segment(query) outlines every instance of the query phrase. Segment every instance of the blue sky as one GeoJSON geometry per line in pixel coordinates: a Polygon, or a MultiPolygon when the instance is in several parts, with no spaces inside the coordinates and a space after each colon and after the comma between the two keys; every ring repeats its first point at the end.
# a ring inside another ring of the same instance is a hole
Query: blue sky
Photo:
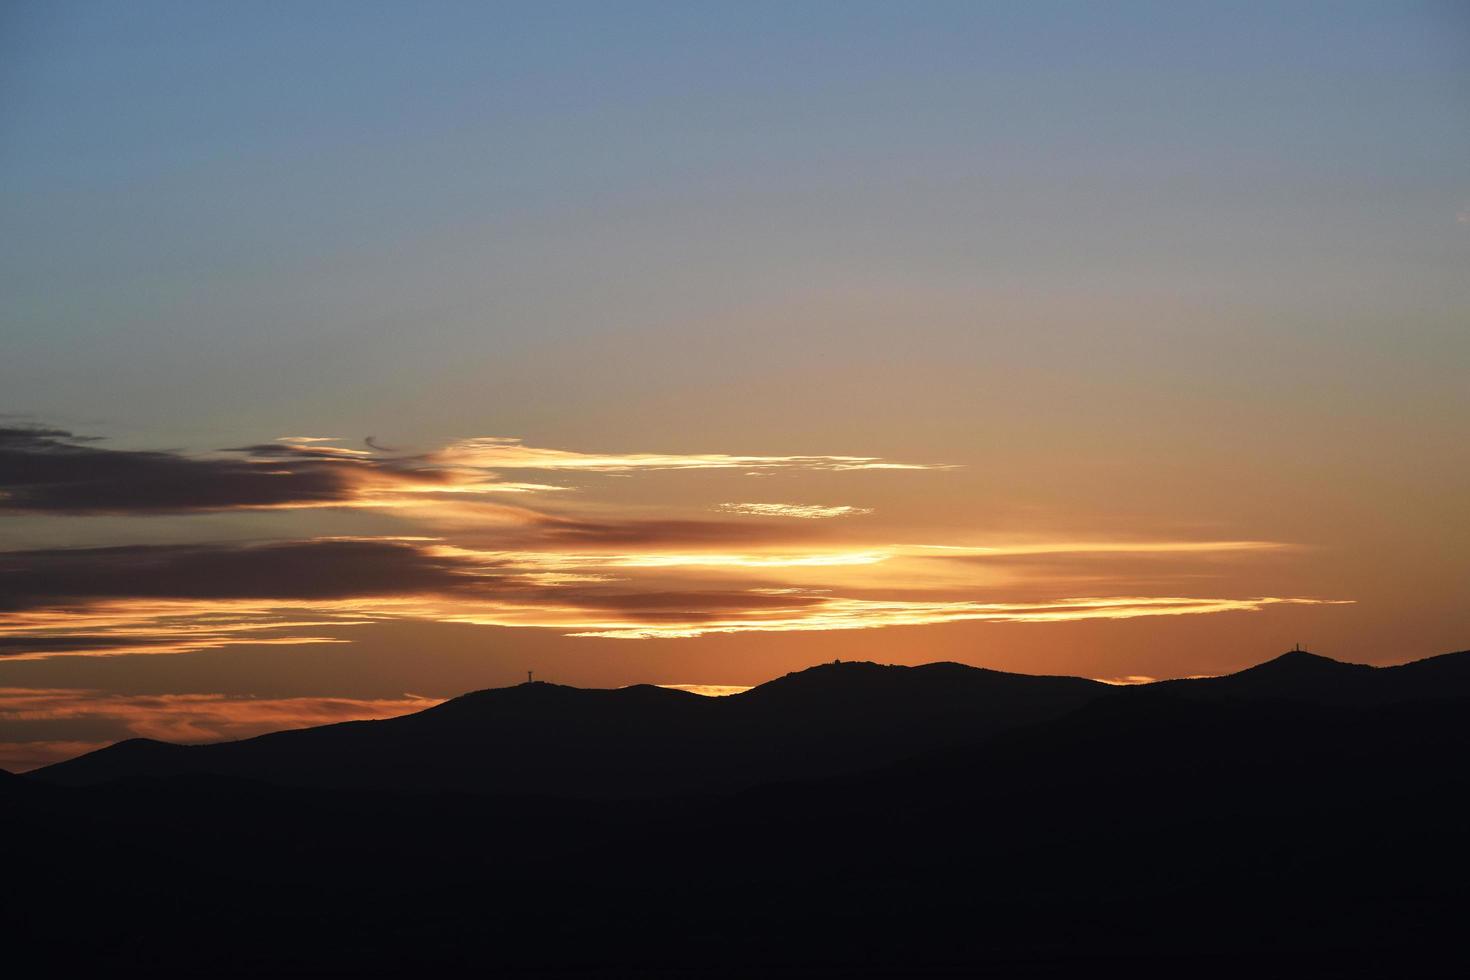
{"type": "MultiPolygon", "coordinates": [[[[0,367],[14,409],[97,418],[125,397],[137,423],[158,426],[183,412],[207,426],[254,415],[275,421],[239,379],[275,376],[276,394],[334,425],[392,374],[420,387],[481,361],[498,382],[497,360],[629,333],[644,336],[662,370],[698,375],[701,365],[679,336],[721,330],[729,319],[760,319],[760,306],[855,289],[946,294],[982,288],[1085,297],[1101,293],[1183,297],[1196,307],[1235,303],[1309,332],[1374,304],[1433,335],[1464,301],[1470,146],[1470,19],[1452,4],[273,4],[11,4],[5,13],[0,165],[8,367],[0,367]]],[[[441,432],[467,422],[445,408],[414,418],[412,399],[387,392],[386,417],[353,421],[441,432]]],[[[933,315],[916,328],[946,347],[970,328],[933,315]]],[[[1104,311],[1107,330],[1128,312],[1104,311]]]]}

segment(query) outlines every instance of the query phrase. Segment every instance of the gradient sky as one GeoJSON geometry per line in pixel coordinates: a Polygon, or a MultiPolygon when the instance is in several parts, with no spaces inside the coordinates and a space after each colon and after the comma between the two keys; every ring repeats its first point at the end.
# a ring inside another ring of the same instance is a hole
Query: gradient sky
{"type": "Polygon", "coordinates": [[[1003,669],[1120,678],[1222,673],[1301,644],[1341,659],[1388,664],[1470,646],[1470,14],[1464,4],[634,4],[216,4],[7,3],[0,11],[0,420],[0,768],[24,768],[133,734],[197,740],[411,709],[462,691],[537,675],[567,683],[745,685],[831,657],[914,663],[948,659],[1003,669]]]}

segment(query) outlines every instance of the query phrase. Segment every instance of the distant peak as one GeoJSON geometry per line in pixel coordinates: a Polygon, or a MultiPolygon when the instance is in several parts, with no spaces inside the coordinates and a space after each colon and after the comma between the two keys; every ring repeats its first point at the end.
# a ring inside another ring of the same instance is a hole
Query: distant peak
{"type": "Polygon", "coordinates": [[[1265,662],[1266,664],[1277,663],[1316,664],[1322,665],[1331,664],[1343,664],[1343,662],[1306,650],[1297,648],[1281,654],[1277,657],[1265,662]]]}
{"type": "Polygon", "coordinates": [[[820,663],[788,673],[767,683],[772,684],[817,680],[828,681],[836,677],[872,676],[892,674],[913,669],[903,665],[881,664],[872,661],[842,660],[835,660],[820,663]]]}
{"type": "Polygon", "coordinates": [[[1339,661],[1298,647],[1285,652],[1272,659],[1280,661],[1296,660],[1302,662],[1326,662],[1339,663],[1339,661]]]}
{"type": "Polygon", "coordinates": [[[1298,675],[1315,674],[1323,674],[1331,672],[1342,673],[1371,669],[1365,665],[1348,663],[1304,650],[1294,649],[1239,673],[1246,674],[1298,675]]]}

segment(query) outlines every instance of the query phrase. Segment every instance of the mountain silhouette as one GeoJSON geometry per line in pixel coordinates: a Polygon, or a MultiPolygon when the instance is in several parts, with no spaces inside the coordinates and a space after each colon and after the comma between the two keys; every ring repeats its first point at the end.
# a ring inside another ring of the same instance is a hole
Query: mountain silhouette
{"type": "Polygon", "coordinates": [[[1022,675],[944,662],[915,667],[839,661],[792,673],[736,695],[716,699],[646,684],[600,691],[539,682],[469,693],[420,712],[387,720],[348,722],[209,745],[181,745],[136,738],[32,773],[30,778],[62,785],[85,785],[132,777],[217,774],[304,786],[587,796],[639,796],[728,791],[777,780],[817,777],[879,766],[920,752],[963,743],[1062,716],[1102,697],[1164,695],[1200,700],[1277,698],[1324,704],[1369,705],[1419,699],[1470,696],[1470,653],[1450,654],[1396,667],[1375,668],[1295,650],[1241,672],[1217,677],[1167,681],[1118,689],[1084,678],[1022,675]]]}
{"type": "Polygon", "coordinates": [[[469,693],[420,712],[391,719],[348,722],[208,745],[181,745],[135,738],[29,774],[35,780],[77,786],[143,776],[218,775],[313,787],[604,797],[726,792],[773,781],[819,777],[875,767],[946,746],[968,744],[1004,731],[1057,718],[1102,698],[1276,699],[1335,705],[1381,705],[1408,700],[1470,696],[1470,654],[1452,654],[1387,669],[1343,662],[1295,650],[1234,674],[1115,688],[1084,678],[1020,675],[944,662],[915,667],[839,661],[795,672],[735,695],[715,699],[647,684],[615,689],[581,689],[542,681],[469,693]]]}
{"type": "Polygon", "coordinates": [[[1383,667],[1346,663],[1305,651],[1295,650],[1231,675],[1160,682],[1146,687],[1188,697],[1267,697],[1335,704],[1384,704],[1419,699],[1470,696],[1470,651],[1444,655],[1397,666],[1383,667]]]}
{"type": "Polygon", "coordinates": [[[1296,652],[1228,676],[1117,688],[1075,678],[1036,678],[944,664],[913,668],[828,663],[723,699],[651,687],[592,691],[541,683],[476,692],[405,718],[329,726],[204,747],[134,740],[21,777],[0,778],[0,834],[10,843],[0,916],[14,932],[11,961],[85,970],[236,973],[490,971],[510,975],[971,975],[1073,976],[1094,972],[1367,976],[1457,975],[1464,963],[1463,923],[1470,910],[1470,845],[1462,821],[1470,796],[1470,652],[1378,669],[1296,652]]]}
{"type": "Polygon", "coordinates": [[[387,720],[349,722],[210,745],[178,745],[147,739],[130,740],[32,773],[30,778],[62,785],[86,785],[129,777],[213,774],[308,786],[594,796],[632,796],[725,791],[781,779],[828,775],[885,763],[921,751],[1056,717],[1110,690],[1104,684],[1079,678],[1017,675],[947,663],[914,668],[840,662],[812,668],[728,697],[714,698],[647,685],[595,691],[539,682],[466,694],[420,712],[387,720]]]}

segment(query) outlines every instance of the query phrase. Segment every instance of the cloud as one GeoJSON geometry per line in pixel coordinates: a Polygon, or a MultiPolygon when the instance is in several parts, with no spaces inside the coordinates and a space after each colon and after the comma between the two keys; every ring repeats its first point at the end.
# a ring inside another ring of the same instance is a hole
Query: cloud
{"type": "Polygon", "coordinates": [[[149,513],[293,505],[327,505],[349,499],[355,486],[353,461],[327,456],[308,448],[293,450],[299,457],[293,466],[265,466],[249,458],[196,458],[171,452],[105,449],[62,429],[0,427],[0,510],[15,512],[63,513],[149,513]]]}
{"type": "Polygon", "coordinates": [[[355,720],[392,717],[425,709],[442,700],[404,693],[400,698],[362,699],[331,697],[258,698],[209,693],[126,695],[86,689],[0,688],[0,720],[8,739],[0,744],[0,768],[20,771],[71,757],[128,737],[147,737],[176,742],[193,743],[243,738],[274,731],[355,720]],[[63,729],[88,735],[88,740],[58,740],[48,737],[63,729]]]}
{"type": "MultiPolygon", "coordinates": [[[[327,538],[303,541],[12,551],[0,555],[0,655],[31,658],[65,654],[168,653],[250,643],[341,642],[321,630],[395,619],[410,619],[576,628],[628,622],[694,624],[779,607],[787,610],[816,600],[737,588],[671,590],[644,582],[624,582],[577,570],[595,568],[641,569],[642,554],[574,555],[536,552],[481,552],[423,538],[348,539],[327,538]]],[[[700,564],[704,557],[691,554],[652,566],[700,564]]],[[[733,556],[711,555],[708,563],[720,566],[733,556]]]]}
{"type": "Polygon", "coordinates": [[[941,545],[931,544],[900,546],[899,550],[910,556],[957,560],[982,560],[1008,557],[1106,555],[1188,555],[1238,553],[1283,550],[1292,546],[1278,542],[1250,540],[1219,541],[1075,541],[1021,542],[995,546],[941,545]]]}
{"type": "MultiPolygon", "coordinates": [[[[1130,686],[1156,683],[1162,679],[1147,675],[1126,675],[1119,677],[1099,677],[1093,679],[1105,684],[1116,686],[1130,686]]],[[[1201,674],[1189,674],[1170,678],[1168,680],[1183,680],[1204,679],[1214,677],[1219,675],[1201,674]]]]}
{"type": "MultiPolygon", "coordinates": [[[[844,595],[840,589],[795,586],[757,576],[856,569],[888,561],[890,551],[847,547],[799,551],[616,551],[478,550],[426,537],[408,538],[325,538],[280,542],[0,551],[0,656],[32,658],[68,654],[168,653],[244,644],[343,642],[336,632],[342,627],[405,619],[559,629],[574,635],[629,639],[748,632],[858,629],[965,621],[1038,622],[1250,611],[1281,603],[1321,603],[1327,600],[1281,597],[1063,597],[1031,602],[985,602],[911,589],[902,598],[844,595]]],[[[1002,554],[1052,553],[1044,545],[987,549],[1002,554]]]]}
{"type": "Polygon", "coordinates": [[[670,689],[686,691],[704,696],[715,697],[727,696],[742,693],[751,689],[750,685],[679,684],[661,684],[656,686],[670,689]]]}
{"type": "Polygon", "coordinates": [[[855,516],[871,514],[873,509],[843,505],[833,506],[807,505],[784,503],[731,503],[721,503],[716,509],[722,511],[757,516],[798,518],[803,519],[827,519],[845,516],[855,516]]]}
{"type": "Polygon", "coordinates": [[[443,597],[528,586],[514,571],[499,572],[494,560],[440,552],[432,539],[325,539],[280,542],[36,550],[0,552],[0,656],[29,658],[60,654],[172,653],[242,644],[291,644],[344,642],[318,631],[399,617],[405,604],[425,613],[422,597],[443,597]]]}
{"type": "Polygon", "coordinates": [[[371,440],[350,448],[324,436],[295,435],[194,456],[175,451],[118,450],[58,428],[0,426],[0,512],[50,514],[151,514],[317,507],[383,508],[440,529],[444,537],[319,537],[295,540],[0,551],[0,657],[182,652],[235,645],[343,642],[342,628],[383,621],[412,619],[560,630],[575,635],[627,639],[749,632],[853,629],[966,621],[1032,622],[1249,611],[1273,604],[1321,601],[1286,597],[1169,598],[1187,576],[1129,583],[1117,575],[1123,560],[1188,559],[1257,554],[1287,547],[1269,541],[1013,541],[1008,543],[914,544],[851,541],[829,519],[870,512],[850,505],[732,502],[718,505],[726,519],[630,516],[625,509],[583,507],[581,513],[489,502],[488,495],[558,490],[554,485],[506,478],[530,471],[600,474],[694,470],[726,471],[732,476],[796,470],[945,469],[857,456],[744,456],[724,454],[597,454],[531,447],[514,438],[473,438],[420,454],[390,450],[371,440]],[[962,564],[1049,558],[1045,602],[982,602],[967,594],[982,579],[990,595],[1006,576],[962,564]],[[1096,574],[1077,576],[1073,565],[1086,560],[1096,574]],[[1071,598],[1107,590],[1124,597],[1071,598]]]}
{"type": "MultiPolygon", "coordinates": [[[[772,524],[753,524],[749,522],[676,519],[584,519],[545,514],[526,515],[520,536],[523,541],[537,540],[581,547],[618,546],[664,547],[686,545],[730,544],[734,542],[789,541],[794,537],[790,529],[772,524]]],[[[501,534],[501,540],[512,540],[501,534]]]]}
{"type": "Polygon", "coordinates": [[[365,449],[342,447],[326,436],[293,436],[196,455],[169,450],[118,450],[97,445],[99,440],[56,428],[0,426],[0,512],[70,514],[157,514],[228,510],[339,507],[443,509],[447,502],[497,495],[555,492],[568,488],[546,483],[502,480],[503,470],[579,471],[589,473],[733,468],[757,473],[779,469],[838,470],[948,468],[847,456],[763,456],[635,454],[603,455],[530,447],[515,439],[489,437],[459,441],[436,451],[413,455],[395,454],[368,439],[365,449]]]}
{"type": "Polygon", "coordinates": [[[450,592],[472,585],[484,585],[492,572],[461,557],[440,555],[421,541],[397,539],[327,539],[280,542],[200,545],[161,545],[0,552],[0,610],[29,608],[73,601],[124,598],[319,600],[374,596],[450,592]]]}
{"type": "Polygon", "coordinates": [[[949,464],[918,464],[887,461],[877,457],[815,455],[793,456],[746,456],[723,454],[657,454],[651,453],[595,454],[531,447],[514,438],[482,437],[453,443],[434,455],[436,460],[495,469],[563,470],[608,473],[621,473],[637,470],[692,470],[696,469],[739,470],[755,472],[783,469],[842,471],[887,469],[892,470],[951,469],[949,464]]]}
{"type": "Polygon", "coordinates": [[[1347,603],[1342,600],[1270,597],[1240,598],[1164,597],[1113,597],[1069,598],[1030,603],[996,603],[955,600],[929,601],[881,600],[823,596],[804,606],[772,609],[759,614],[683,624],[654,624],[631,622],[570,635],[622,639],[680,638],[726,633],[862,629],[974,621],[1014,623],[1037,623],[1258,611],[1270,605],[1291,604],[1314,605],[1347,603]]]}
{"type": "Polygon", "coordinates": [[[810,567],[827,567],[875,564],[886,560],[888,556],[885,552],[872,550],[844,549],[810,553],[658,553],[599,556],[596,564],[614,568],[737,568],[760,569],[810,567]]]}

